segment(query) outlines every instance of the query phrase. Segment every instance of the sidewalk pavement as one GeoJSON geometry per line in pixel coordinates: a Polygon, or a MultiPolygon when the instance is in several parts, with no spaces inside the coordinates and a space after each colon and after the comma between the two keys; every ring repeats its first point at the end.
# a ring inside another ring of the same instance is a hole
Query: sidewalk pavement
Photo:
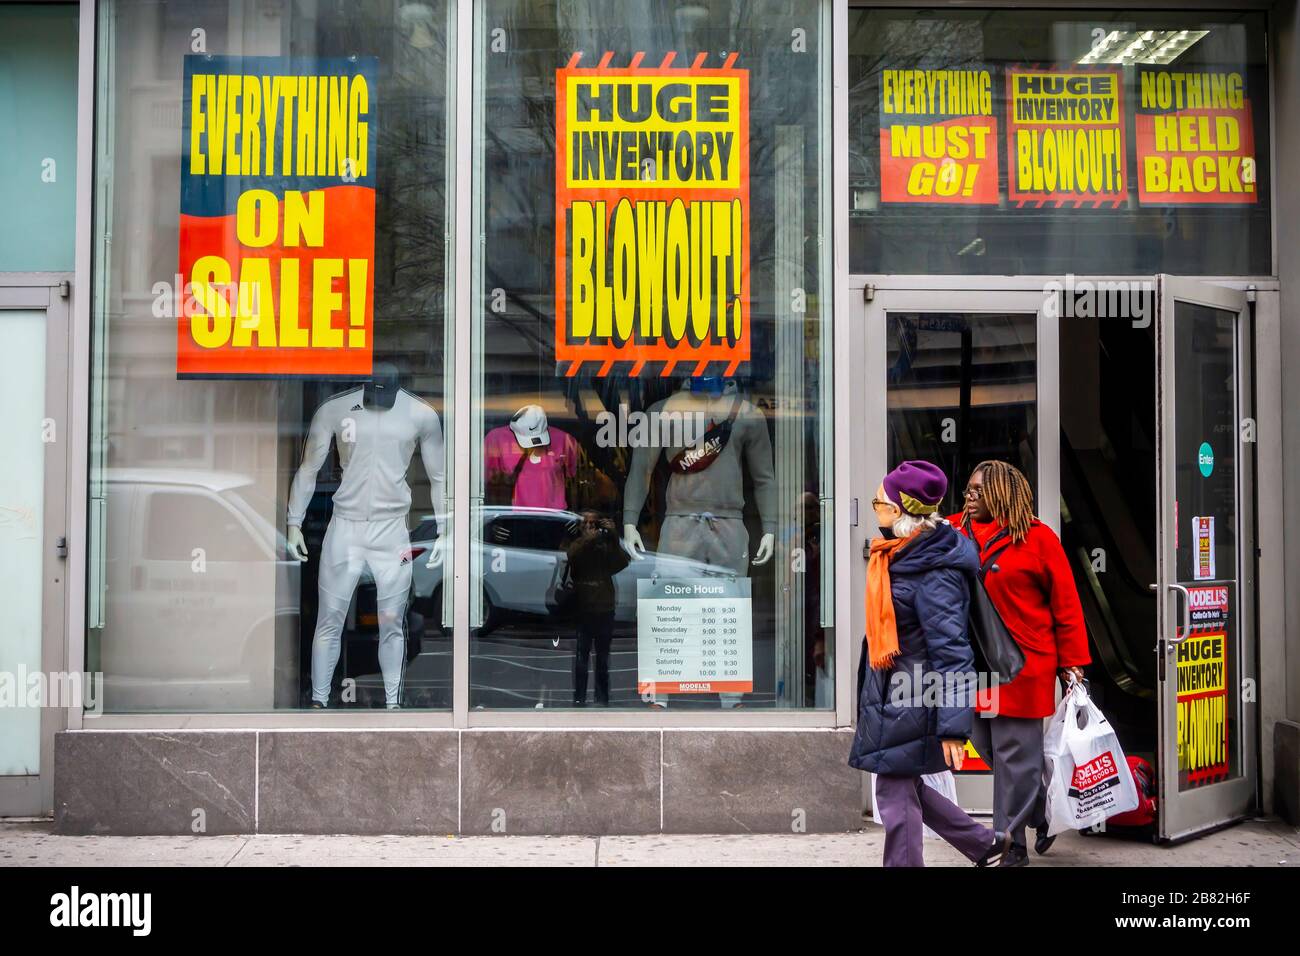
{"type": "MultiPolygon", "coordinates": [[[[288,835],[166,837],[56,836],[49,822],[0,822],[0,866],[558,866],[579,867],[602,866],[880,866],[884,830],[868,822],[861,831],[841,834],[778,835],[514,836],[381,837],[288,835]]],[[[1266,866],[1300,866],[1300,831],[1275,819],[1254,820],[1172,847],[1106,837],[1064,833],[1046,857],[1031,856],[1031,866],[1266,866]]],[[[971,865],[941,840],[926,839],[926,864],[933,866],[967,866],[971,865]]]]}

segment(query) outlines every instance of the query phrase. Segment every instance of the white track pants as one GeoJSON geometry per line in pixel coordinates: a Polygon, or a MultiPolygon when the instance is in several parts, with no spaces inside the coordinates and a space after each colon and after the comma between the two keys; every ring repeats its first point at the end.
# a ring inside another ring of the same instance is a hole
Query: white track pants
{"type": "Polygon", "coordinates": [[[375,582],[379,625],[378,659],[383,679],[387,706],[398,705],[405,660],[405,613],[412,580],[412,562],[405,516],[371,521],[357,521],[335,516],[331,519],[323,542],[318,585],[318,615],[312,650],[312,695],[315,702],[327,703],[341,648],[341,637],[347,612],[363,569],[368,567],[375,582]]]}

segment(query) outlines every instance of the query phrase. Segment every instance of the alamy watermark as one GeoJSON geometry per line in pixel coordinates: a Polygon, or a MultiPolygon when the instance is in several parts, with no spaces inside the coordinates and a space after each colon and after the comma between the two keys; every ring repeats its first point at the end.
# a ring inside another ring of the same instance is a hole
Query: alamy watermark
{"type": "Polygon", "coordinates": [[[977,707],[989,716],[997,716],[998,696],[995,692],[1002,682],[999,674],[985,671],[964,671],[942,672],[927,670],[917,663],[911,670],[897,670],[890,674],[888,689],[888,703],[894,707],[957,708],[965,709],[977,707]]]}
{"type": "Polygon", "coordinates": [[[706,413],[668,410],[652,411],[629,411],[629,405],[619,404],[617,412],[602,411],[596,415],[597,427],[596,444],[603,448],[621,447],[642,448],[686,448],[695,446],[708,430],[709,419],[706,413]]]}
{"type": "Polygon", "coordinates": [[[103,673],[99,672],[28,671],[21,663],[17,669],[0,671],[0,709],[21,708],[78,708],[92,715],[102,714],[102,701],[103,673]]]}
{"type": "Polygon", "coordinates": [[[1156,305],[1156,285],[1151,279],[1079,279],[1072,273],[1066,275],[1064,282],[1053,280],[1044,285],[1044,315],[1050,319],[1093,318],[1129,320],[1134,328],[1149,328],[1154,318],[1156,305]]]}

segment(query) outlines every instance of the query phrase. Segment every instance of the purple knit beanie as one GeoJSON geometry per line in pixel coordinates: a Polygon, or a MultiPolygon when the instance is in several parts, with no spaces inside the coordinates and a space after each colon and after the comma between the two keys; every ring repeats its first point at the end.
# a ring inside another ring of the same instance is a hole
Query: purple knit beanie
{"type": "Polygon", "coordinates": [[[906,513],[919,516],[935,513],[946,492],[948,483],[946,476],[936,465],[922,460],[913,460],[904,462],[886,475],[883,482],[886,495],[906,513]]]}

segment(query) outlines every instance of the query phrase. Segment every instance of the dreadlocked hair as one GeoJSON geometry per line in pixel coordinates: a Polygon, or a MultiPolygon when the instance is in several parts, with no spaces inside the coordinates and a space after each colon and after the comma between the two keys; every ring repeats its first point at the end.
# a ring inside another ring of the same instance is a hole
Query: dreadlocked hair
{"type": "Polygon", "coordinates": [[[1012,541],[1018,543],[1023,542],[1035,517],[1034,513],[1032,489],[1025,475],[1010,463],[998,460],[986,460],[977,465],[975,470],[982,473],[982,496],[989,511],[997,523],[1008,528],[1012,541]]]}

